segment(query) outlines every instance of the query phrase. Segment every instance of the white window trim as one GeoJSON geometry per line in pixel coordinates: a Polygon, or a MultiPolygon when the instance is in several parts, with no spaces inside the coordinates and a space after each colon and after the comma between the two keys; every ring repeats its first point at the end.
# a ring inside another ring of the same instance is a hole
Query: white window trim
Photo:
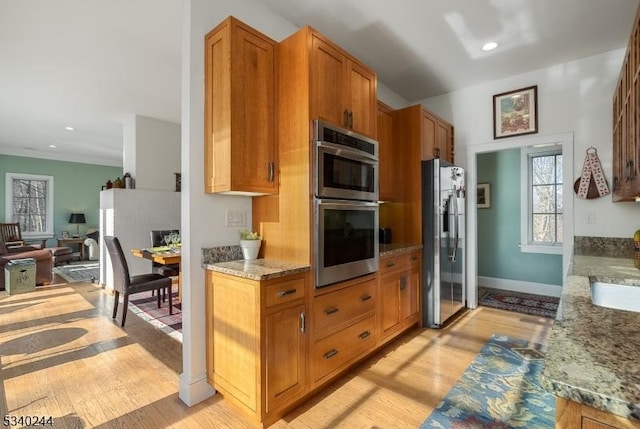
{"type": "MultiPolygon", "coordinates": [[[[520,166],[521,178],[521,228],[520,251],[528,253],[557,254],[563,254],[563,244],[540,244],[532,242],[529,238],[531,234],[532,216],[529,205],[531,200],[531,192],[530,181],[529,158],[533,155],[557,154],[562,152],[562,145],[560,142],[521,148],[520,166]]],[[[567,167],[563,165],[563,170],[567,167]]]]}
{"type": "Polygon", "coordinates": [[[5,176],[5,222],[14,222],[13,217],[13,180],[17,179],[36,180],[47,181],[47,206],[46,231],[36,233],[32,232],[22,231],[23,238],[27,239],[43,239],[52,238],[54,235],[54,176],[49,176],[7,172],[5,176]]]}

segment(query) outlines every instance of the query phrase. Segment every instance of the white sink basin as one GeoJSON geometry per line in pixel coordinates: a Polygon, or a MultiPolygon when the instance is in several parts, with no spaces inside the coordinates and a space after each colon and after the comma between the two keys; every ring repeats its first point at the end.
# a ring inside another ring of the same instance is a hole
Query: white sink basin
{"type": "Polygon", "coordinates": [[[591,295],[593,304],[600,306],[629,311],[640,312],[640,286],[631,286],[595,281],[591,283],[591,295]]]}

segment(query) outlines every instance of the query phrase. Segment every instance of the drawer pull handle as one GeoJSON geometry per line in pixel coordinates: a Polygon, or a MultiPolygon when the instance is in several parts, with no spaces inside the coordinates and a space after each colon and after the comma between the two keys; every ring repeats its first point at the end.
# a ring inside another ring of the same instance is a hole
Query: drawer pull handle
{"type": "Polygon", "coordinates": [[[393,262],[388,262],[384,265],[387,267],[391,267],[395,266],[395,263],[393,262]]]}
{"type": "Polygon", "coordinates": [[[338,354],[338,351],[335,349],[333,349],[328,352],[324,354],[324,358],[327,359],[329,359],[333,357],[338,354]]]}
{"type": "Polygon", "coordinates": [[[283,297],[288,295],[295,294],[297,291],[297,289],[293,288],[295,289],[282,290],[277,292],[277,297],[283,297]]]}
{"type": "Polygon", "coordinates": [[[414,256],[411,257],[412,262],[413,261],[415,261],[419,258],[418,257],[414,255],[414,256]]]}
{"type": "Polygon", "coordinates": [[[330,315],[338,312],[340,310],[336,307],[333,307],[329,308],[324,310],[324,311],[326,315],[330,315]]]}
{"type": "Polygon", "coordinates": [[[365,339],[371,335],[370,331],[367,330],[358,335],[360,339],[365,339]]]}
{"type": "Polygon", "coordinates": [[[301,333],[304,334],[306,333],[306,315],[304,311],[300,313],[300,324],[301,322],[300,329],[301,333]]]}
{"type": "Polygon", "coordinates": [[[369,300],[373,297],[371,295],[367,294],[368,295],[364,295],[360,298],[362,302],[364,302],[369,300]]]}

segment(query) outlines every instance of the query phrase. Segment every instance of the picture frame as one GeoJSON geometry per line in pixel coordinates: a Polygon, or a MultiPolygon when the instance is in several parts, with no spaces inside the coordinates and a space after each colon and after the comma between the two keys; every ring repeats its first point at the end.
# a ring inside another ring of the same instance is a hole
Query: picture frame
{"type": "Polygon", "coordinates": [[[490,183],[481,183],[477,185],[477,208],[490,208],[491,206],[490,183]]]}
{"type": "Polygon", "coordinates": [[[494,139],[538,133],[537,91],[537,85],[519,89],[494,95],[493,98],[493,121],[494,139]]]}
{"type": "Polygon", "coordinates": [[[67,231],[62,231],[61,234],[62,239],[69,239],[70,237],[69,232],[67,231]]]}

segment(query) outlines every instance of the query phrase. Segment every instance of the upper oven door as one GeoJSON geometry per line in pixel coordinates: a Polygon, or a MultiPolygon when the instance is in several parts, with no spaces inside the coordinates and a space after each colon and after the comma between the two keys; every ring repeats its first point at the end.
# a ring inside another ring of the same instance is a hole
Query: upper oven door
{"type": "Polygon", "coordinates": [[[317,141],[315,159],[315,195],[319,198],[328,198],[351,199],[367,201],[378,201],[378,161],[377,157],[364,152],[351,149],[332,143],[317,141]]]}

